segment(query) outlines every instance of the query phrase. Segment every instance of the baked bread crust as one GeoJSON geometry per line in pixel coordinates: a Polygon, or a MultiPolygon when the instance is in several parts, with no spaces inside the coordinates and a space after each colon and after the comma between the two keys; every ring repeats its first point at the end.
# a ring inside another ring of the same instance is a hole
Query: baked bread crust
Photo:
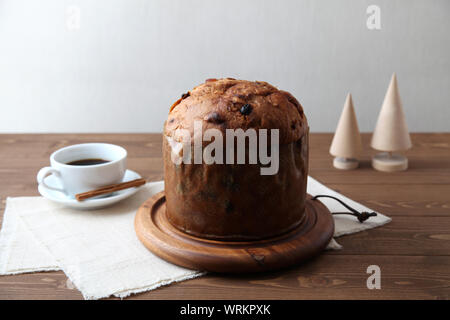
{"type": "Polygon", "coordinates": [[[302,137],[308,128],[308,124],[301,105],[289,92],[279,90],[266,82],[228,79],[211,79],[189,91],[173,105],[164,127],[164,135],[174,138],[173,134],[176,129],[186,129],[190,131],[193,138],[193,124],[195,120],[203,121],[203,130],[213,128],[221,130],[242,128],[244,131],[250,128],[259,129],[280,129],[280,144],[286,144],[296,141],[302,137]],[[243,114],[239,111],[245,104],[249,104],[252,111],[248,114],[243,114]]]}
{"type": "Polygon", "coordinates": [[[254,82],[231,79],[211,79],[187,93],[173,105],[167,121],[164,126],[163,149],[165,180],[166,214],[169,221],[177,228],[187,233],[201,237],[222,240],[255,240],[275,236],[288,231],[301,223],[304,215],[308,169],[308,125],[302,107],[294,97],[287,92],[279,90],[265,82],[254,82]],[[224,133],[226,129],[279,129],[279,171],[273,175],[260,175],[261,164],[174,164],[171,159],[172,147],[169,139],[179,140],[176,134],[177,129],[186,129],[194,136],[193,124],[196,119],[202,121],[203,130],[213,128],[218,129],[224,133]]]}

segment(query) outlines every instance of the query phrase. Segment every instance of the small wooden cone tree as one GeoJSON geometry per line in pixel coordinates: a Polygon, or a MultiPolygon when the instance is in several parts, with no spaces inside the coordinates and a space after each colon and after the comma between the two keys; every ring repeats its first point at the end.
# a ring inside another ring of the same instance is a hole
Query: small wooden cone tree
{"type": "Polygon", "coordinates": [[[330,154],[336,157],[333,162],[334,166],[339,169],[353,169],[357,167],[359,163],[357,159],[360,155],[362,150],[361,136],[359,131],[351,94],[349,93],[347,96],[342,113],[339,120],[330,148],[330,154]]]}
{"type": "Polygon", "coordinates": [[[391,81],[384,100],[371,141],[371,148],[386,152],[378,154],[372,159],[372,166],[377,170],[390,172],[397,171],[406,170],[408,166],[408,161],[405,156],[398,154],[392,154],[396,151],[401,151],[409,149],[412,145],[405,118],[399,93],[396,75],[395,72],[392,76],[391,81]]]}

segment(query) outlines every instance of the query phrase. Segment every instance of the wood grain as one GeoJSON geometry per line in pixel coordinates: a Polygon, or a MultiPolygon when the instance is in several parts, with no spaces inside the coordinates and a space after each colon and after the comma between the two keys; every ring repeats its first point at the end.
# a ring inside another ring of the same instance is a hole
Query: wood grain
{"type": "MultiPolygon", "coordinates": [[[[413,148],[407,152],[411,168],[403,173],[388,174],[375,171],[370,168],[370,156],[376,152],[369,148],[370,135],[363,133],[363,146],[362,168],[349,172],[332,169],[332,157],[327,153],[332,138],[332,134],[310,134],[310,174],[322,183],[371,208],[393,217],[393,221],[386,226],[339,238],[339,242],[344,246],[344,250],[328,252],[301,266],[282,271],[243,276],[211,275],[175,284],[131,297],[131,299],[352,299],[450,299],[450,133],[412,134],[413,148]],[[370,264],[380,265],[382,290],[369,290],[366,286],[367,275],[366,270],[370,264]]],[[[128,166],[150,181],[162,179],[161,134],[14,134],[0,136],[0,208],[3,213],[6,196],[38,196],[35,174],[42,167],[48,165],[48,157],[55,149],[75,143],[100,141],[123,145],[128,151],[129,157],[128,166]]],[[[81,296],[61,271],[0,277],[0,299],[81,299],[81,296]]]]}

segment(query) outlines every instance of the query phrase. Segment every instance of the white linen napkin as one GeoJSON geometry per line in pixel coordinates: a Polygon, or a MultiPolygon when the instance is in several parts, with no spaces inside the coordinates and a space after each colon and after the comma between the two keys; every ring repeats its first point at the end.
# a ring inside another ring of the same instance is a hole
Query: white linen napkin
{"type": "MultiPolygon", "coordinates": [[[[133,196],[111,207],[89,211],[74,210],[51,202],[42,197],[22,197],[8,198],[4,215],[2,229],[0,233],[0,275],[55,270],[63,270],[70,280],[81,292],[85,299],[101,299],[112,295],[123,298],[131,294],[155,289],[160,286],[201,276],[204,272],[189,270],[169,263],[154,255],[143,246],[137,238],[134,231],[134,217],[138,207],[148,198],[163,189],[163,181],[149,183],[133,196]]],[[[335,224],[335,237],[376,227],[388,223],[391,219],[381,214],[362,223],[358,222],[354,216],[334,216],[335,224]]],[[[335,192],[309,176],[308,183],[308,194],[324,194],[336,196],[357,210],[371,210],[335,192]]],[[[332,211],[343,211],[338,202],[326,198],[320,200],[332,211]]],[[[342,247],[333,239],[328,246],[329,249],[338,249],[342,247]]]]}

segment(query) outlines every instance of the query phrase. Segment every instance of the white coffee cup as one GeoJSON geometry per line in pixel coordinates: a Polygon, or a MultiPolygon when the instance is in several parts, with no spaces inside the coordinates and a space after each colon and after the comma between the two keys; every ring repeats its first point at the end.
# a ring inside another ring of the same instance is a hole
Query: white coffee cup
{"type": "Polygon", "coordinates": [[[104,143],[84,143],[61,148],[50,155],[50,167],[45,167],[40,170],[37,175],[37,179],[38,183],[49,189],[62,192],[72,198],[76,194],[96,189],[104,186],[122,182],[126,169],[126,165],[127,151],[123,148],[116,145],[104,143]],[[69,165],[68,163],[84,159],[102,159],[109,162],[99,164],[89,165],[69,165]],[[50,175],[55,175],[61,182],[62,188],[58,188],[46,184],[45,178],[50,175]]]}

